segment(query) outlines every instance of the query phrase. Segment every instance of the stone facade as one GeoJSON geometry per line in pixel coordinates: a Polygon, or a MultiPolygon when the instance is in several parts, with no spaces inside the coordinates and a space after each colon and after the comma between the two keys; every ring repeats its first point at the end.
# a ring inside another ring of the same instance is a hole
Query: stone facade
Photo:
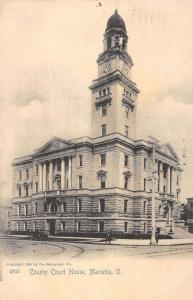
{"type": "Polygon", "coordinates": [[[139,91],[136,85],[131,79],[131,70],[133,63],[127,52],[127,44],[128,38],[123,19],[115,11],[113,25],[117,23],[117,27],[110,27],[109,22],[104,37],[104,50],[97,60],[99,70],[97,79],[93,81],[90,87],[92,98],[91,126],[92,130],[92,138],[86,137],[68,140],[55,137],[45,145],[28,156],[15,159],[13,163],[13,189],[12,220],[11,225],[13,231],[32,231],[40,229],[51,234],[70,232],[101,232],[109,230],[132,233],[146,233],[151,232],[151,207],[152,172],[155,172],[156,224],[163,233],[175,228],[175,206],[179,198],[181,169],[178,157],[170,144],[157,145],[155,152],[155,166],[152,165],[152,145],[145,140],[135,140],[137,95],[139,91]],[[116,23],[120,17],[121,22],[116,23]]]}

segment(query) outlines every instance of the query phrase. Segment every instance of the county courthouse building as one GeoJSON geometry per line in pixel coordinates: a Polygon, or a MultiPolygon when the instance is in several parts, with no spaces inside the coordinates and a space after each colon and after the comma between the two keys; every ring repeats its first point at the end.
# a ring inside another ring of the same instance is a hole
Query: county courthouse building
{"type": "MultiPolygon", "coordinates": [[[[12,216],[11,225],[12,231],[27,231],[42,230],[52,235],[63,232],[101,232],[111,230],[124,233],[147,233],[151,231],[152,161],[152,145],[144,140],[135,140],[137,96],[140,92],[136,84],[131,79],[131,71],[134,63],[127,51],[128,37],[124,21],[116,11],[108,20],[104,36],[104,49],[97,59],[98,69],[98,76],[90,86],[92,107],[91,116],[91,136],[67,140],[63,138],[54,137],[44,145],[29,155],[14,160],[13,164],[14,180],[13,185],[12,216]]],[[[156,226],[165,234],[171,229],[175,231],[175,208],[178,202],[180,190],[180,176],[181,170],[179,160],[170,143],[156,146],[155,155],[155,173],[156,226]]]]}

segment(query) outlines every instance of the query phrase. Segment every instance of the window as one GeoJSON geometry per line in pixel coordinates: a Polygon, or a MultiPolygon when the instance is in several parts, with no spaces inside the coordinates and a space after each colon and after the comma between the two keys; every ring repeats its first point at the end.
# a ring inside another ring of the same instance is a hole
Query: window
{"type": "Polygon", "coordinates": [[[61,221],[61,231],[65,231],[65,221],[61,221]]]}
{"type": "Polygon", "coordinates": [[[179,176],[177,176],[176,184],[179,185],[179,176]]]}
{"type": "Polygon", "coordinates": [[[128,167],[129,156],[127,155],[125,155],[124,164],[125,167],[128,167]]]}
{"type": "Polygon", "coordinates": [[[143,227],[144,231],[145,233],[147,229],[147,225],[145,221],[143,225],[144,229],[143,227]]]}
{"type": "Polygon", "coordinates": [[[36,182],[35,185],[35,193],[38,193],[38,182],[36,182]]]}
{"type": "Polygon", "coordinates": [[[125,109],[125,117],[128,118],[129,118],[129,108],[127,106],[125,109]]]}
{"type": "Polygon", "coordinates": [[[129,200],[124,200],[124,213],[127,213],[128,201],[129,200]]]}
{"type": "Polygon", "coordinates": [[[102,116],[106,116],[107,114],[107,105],[106,104],[102,104],[101,108],[102,110],[102,116]]]}
{"type": "Polygon", "coordinates": [[[143,214],[146,214],[146,204],[147,204],[145,200],[143,203],[143,214]]]}
{"type": "Polygon", "coordinates": [[[19,230],[20,224],[18,221],[16,224],[16,230],[18,231],[19,230]]]}
{"type": "Polygon", "coordinates": [[[124,189],[128,189],[128,176],[124,176],[124,189]]]}
{"type": "Polygon", "coordinates": [[[18,205],[18,215],[22,214],[21,213],[21,207],[22,206],[18,205]]]}
{"type": "Polygon", "coordinates": [[[26,177],[28,180],[29,176],[29,170],[27,168],[26,173],[26,177]]]}
{"type": "Polygon", "coordinates": [[[104,125],[101,125],[102,135],[103,136],[107,135],[106,134],[106,124],[102,124],[104,125]]]}
{"type": "Polygon", "coordinates": [[[98,230],[99,232],[103,232],[104,230],[104,221],[99,221],[98,224],[98,230]]]}
{"type": "Polygon", "coordinates": [[[35,220],[34,223],[34,231],[36,231],[37,225],[35,220]]]}
{"type": "Polygon", "coordinates": [[[24,231],[28,230],[27,229],[27,222],[24,222],[23,227],[24,231]]]}
{"type": "Polygon", "coordinates": [[[62,203],[61,208],[61,212],[63,212],[61,213],[66,212],[66,202],[62,203]]]}
{"type": "Polygon", "coordinates": [[[106,95],[106,89],[103,90],[103,95],[106,95]]]}
{"type": "Polygon", "coordinates": [[[47,212],[48,206],[47,208],[47,203],[44,203],[44,212],[47,212]]]}
{"type": "Polygon", "coordinates": [[[78,201],[77,205],[78,203],[77,208],[78,212],[81,212],[82,210],[82,200],[80,199],[78,199],[78,201]]]}
{"type": "Polygon", "coordinates": [[[81,226],[80,221],[77,221],[76,224],[76,230],[79,231],[80,231],[80,224],[81,226]]]}
{"type": "Polygon", "coordinates": [[[19,180],[23,179],[22,178],[22,171],[20,169],[19,174],[19,180]]]}
{"type": "Polygon", "coordinates": [[[109,95],[110,91],[110,88],[108,86],[107,88],[107,92],[109,95]]]}
{"type": "Polygon", "coordinates": [[[99,91],[99,97],[101,97],[101,91],[99,91]]]}
{"type": "Polygon", "coordinates": [[[83,162],[82,155],[79,155],[79,166],[83,166],[83,162]]]}
{"type": "Polygon", "coordinates": [[[124,222],[124,232],[127,232],[128,230],[128,222],[124,222]]]}
{"type": "Polygon", "coordinates": [[[105,200],[104,199],[100,199],[99,202],[99,212],[104,212],[105,210],[105,200]]]}
{"type": "Polygon", "coordinates": [[[18,189],[18,194],[20,198],[21,196],[21,186],[19,186],[18,189]]]}
{"type": "Polygon", "coordinates": [[[105,188],[106,186],[106,177],[107,176],[103,175],[101,177],[101,188],[105,188]]]}
{"type": "Polygon", "coordinates": [[[126,124],[125,126],[125,136],[128,137],[129,129],[129,128],[126,124]]]}
{"type": "Polygon", "coordinates": [[[105,166],[106,164],[106,154],[102,154],[100,155],[101,159],[101,166],[105,166]]]}
{"type": "Polygon", "coordinates": [[[79,176],[79,189],[82,189],[82,176],[79,176]]]}
{"type": "Polygon", "coordinates": [[[28,215],[28,207],[27,203],[24,207],[24,214],[27,215],[28,215]]]}
{"type": "Polygon", "coordinates": [[[27,184],[25,187],[26,197],[28,197],[29,193],[29,189],[27,184]]]}
{"type": "Polygon", "coordinates": [[[146,178],[144,178],[144,191],[146,191],[146,182],[147,182],[146,178]]]}
{"type": "Polygon", "coordinates": [[[144,158],[144,171],[147,167],[147,160],[148,159],[144,158]]]}
{"type": "Polygon", "coordinates": [[[38,175],[38,165],[35,165],[35,174],[38,175]]]}
{"type": "Polygon", "coordinates": [[[35,206],[35,214],[37,214],[37,211],[38,205],[36,201],[35,206]]]}

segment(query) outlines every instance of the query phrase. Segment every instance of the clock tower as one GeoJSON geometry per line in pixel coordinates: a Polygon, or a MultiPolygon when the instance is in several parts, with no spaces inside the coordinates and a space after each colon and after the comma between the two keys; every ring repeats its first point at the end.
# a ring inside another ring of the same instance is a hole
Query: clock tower
{"type": "Polygon", "coordinates": [[[108,20],[103,42],[103,51],[99,56],[97,60],[98,68],[98,78],[92,82],[90,88],[92,92],[92,112],[91,116],[92,130],[92,137],[96,137],[103,136],[117,132],[127,137],[135,140],[136,101],[139,91],[135,83],[131,79],[131,69],[133,65],[133,61],[127,51],[128,37],[124,20],[122,18],[118,13],[116,9],[115,12],[108,20]]]}

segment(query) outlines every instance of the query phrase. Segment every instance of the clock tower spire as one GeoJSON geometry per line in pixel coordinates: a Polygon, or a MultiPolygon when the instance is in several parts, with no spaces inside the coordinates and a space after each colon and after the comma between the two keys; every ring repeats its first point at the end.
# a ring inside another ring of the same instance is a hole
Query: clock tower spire
{"type": "Polygon", "coordinates": [[[139,92],[135,83],[131,81],[131,69],[133,65],[133,61],[127,51],[128,37],[124,19],[119,15],[117,9],[115,12],[108,20],[103,41],[103,51],[99,56],[97,60],[98,68],[98,79],[94,80],[90,88],[92,92],[92,136],[96,137],[117,132],[129,138],[135,139],[135,131],[136,99],[139,92]]]}

